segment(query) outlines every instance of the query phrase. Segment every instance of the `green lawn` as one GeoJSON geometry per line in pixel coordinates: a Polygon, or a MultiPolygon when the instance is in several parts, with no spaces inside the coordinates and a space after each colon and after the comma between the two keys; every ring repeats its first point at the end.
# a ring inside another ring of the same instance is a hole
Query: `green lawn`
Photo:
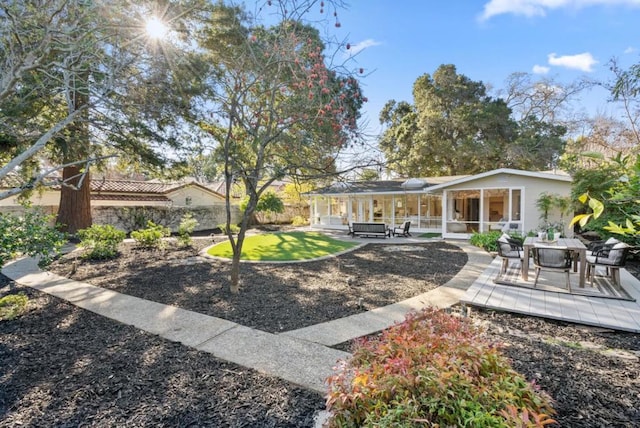
{"type": "Polygon", "coordinates": [[[420,235],[417,237],[424,238],[428,238],[441,237],[441,233],[424,233],[420,235]]]}
{"type": "MultiPolygon", "coordinates": [[[[279,233],[256,235],[247,237],[243,244],[241,259],[246,260],[281,261],[308,260],[332,254],[352,248],[358,243],[336,240],[316,232],[284,232],[279,233]]],[[[226,258],[232,258],[232,251],[230,243],[226,241],[211,248],[206,252],[211,255],[226,258]]]]}

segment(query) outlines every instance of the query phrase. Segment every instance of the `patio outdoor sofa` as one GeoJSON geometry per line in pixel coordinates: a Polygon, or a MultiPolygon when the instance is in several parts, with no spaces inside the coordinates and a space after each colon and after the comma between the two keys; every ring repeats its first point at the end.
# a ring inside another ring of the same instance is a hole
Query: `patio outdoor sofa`
{"type": "Polygon", "coordinates": [[[390,232],[387,228],[386,224],[382,223],[352,223],[350,227],[349,234],[353,237],[357,236],[368,237],[378,237],[385,238],[390,236],[390,232]]]}

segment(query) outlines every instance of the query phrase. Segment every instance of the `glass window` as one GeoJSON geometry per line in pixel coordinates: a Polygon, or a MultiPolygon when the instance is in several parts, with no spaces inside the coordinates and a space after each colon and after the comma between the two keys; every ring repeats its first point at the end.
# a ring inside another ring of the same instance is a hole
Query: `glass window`
{"type": "Polygon", "coordinates": [[[521,221],[521,205],[522,201],[521,194],[521,189],[512,189],[511,198],[511,220],[516,221],[521,221]]]}

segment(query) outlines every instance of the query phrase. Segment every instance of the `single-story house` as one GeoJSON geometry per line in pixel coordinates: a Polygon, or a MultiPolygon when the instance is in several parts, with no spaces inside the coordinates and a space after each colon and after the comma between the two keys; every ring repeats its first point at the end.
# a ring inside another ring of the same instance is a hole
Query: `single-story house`
{"type": "MultiPolygon", "coordinates": [[[[405,221],[411,221],[411,231],[441,233],[444,238],[467,238],[475,231],[481,232],[506,229],[517,230],[523,233],[537,230],[541,222],[541,215],[535,203],[543,192],[569,197],[573,180],[565,173],[525,171],[503,168],[474,175],[421,178],[366,182],[340,182],[308,193],[311,206],[311,225],[315,227],[346,230],[351,222],[370,222],[398,225],[405,221]]],[[[560,213],[551,210],[548,221],[559,221],[563,218],[560,213]]]]}
{"type": "MultiPolygon", "coordinates": [[[[197,230],[209,230],[226,221],[226,205],[224,196],[194,181],[166,183],[154,180],[148,181],[94,178],[90,180],[91,192],[91,213],[93,224],[110,224],[127,231],[131,231],[143,226],[147,219],[169,227],[174,231],[178,228],[182,215],[190,212],[198,222],[197,230]]],[[[47,188],[40,191],[34,191],[30,198],[32,204],[43,208],[47,213],[56,214],[60,203],[60,188],[47,188]]],[[[20,213],[23,209],[16,196],[0,200],[0,212],[11,213],[20,213]]],[[[231,211],[233,224],[237,222],[240,215],[237,205],[232,205],[231,211]]]]}
{"type": "MultiPolygon", "coordinates": [[[[166,183],[154,180],[146,181],[98,178],[90,180],[91,192],[91,206],[173,206],[177,207],[198,206],[206,206],[218,203],[224,203],[225,199],[223,195],[194,181],[171,183],[166,183]]],[[[49,188],[41,191],[35,191],[30,199],[34,205],[47,206],[58,206],[60,199],[60,188],[49,188]]],[[[0,200],[0,208],[18,205],[18,196],[0,200]]]]}

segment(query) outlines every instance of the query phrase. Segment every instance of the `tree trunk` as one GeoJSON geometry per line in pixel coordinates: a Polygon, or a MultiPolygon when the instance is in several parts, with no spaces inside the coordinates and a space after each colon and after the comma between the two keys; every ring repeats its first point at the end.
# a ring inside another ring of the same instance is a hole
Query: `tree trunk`
{"type": "Polygon", "coordinates": [[[240,252],[238,252],[233,254],[231,271],[230,282],[231,280],[230,288],[230,292],[234,294],[239,294],[240,265],[240,252]]]}
{"type": "MultiPolygon", "coordinates": [[[[57,218],[57,222],[61,225],[60,229],[71,234],[75,234],[79,229],[83,229],[91,226],[92,220],[91,215],[90,192],[90,176],[89,171],[86,171],[81,187],[77,190],[67,186],[62,186],[60,202],[57,218]]],[[[71,166],[63,168],[63,179],[69,184],[77,186],[82,177],[81,166],[71,166]]]]}

